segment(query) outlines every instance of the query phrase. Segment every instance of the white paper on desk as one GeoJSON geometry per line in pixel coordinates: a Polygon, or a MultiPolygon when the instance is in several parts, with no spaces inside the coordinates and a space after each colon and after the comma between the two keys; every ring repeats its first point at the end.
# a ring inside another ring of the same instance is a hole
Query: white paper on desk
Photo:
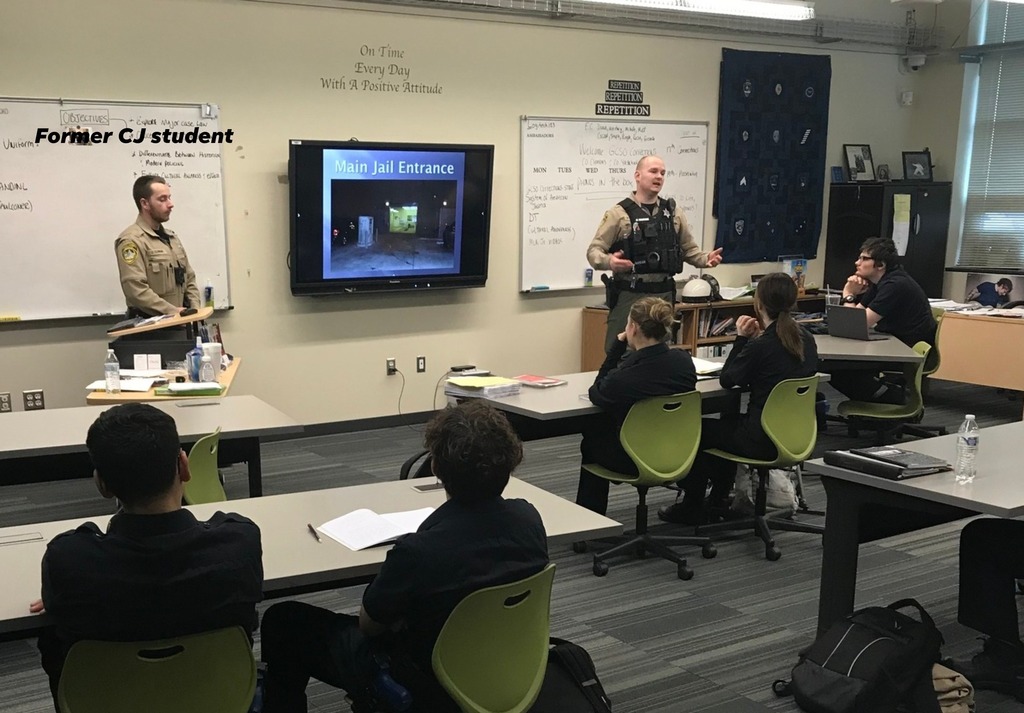
{"type": "Polygon", "coordinates": [[[120,369],[120,376],[123,378],[150,378],[155,379],[162,376],[167,372],[163,369],[147,369],[136,370],[138,369],[120,369]]]}
{"type": "MultiPolygon", "coordinates": [[[[123,377],[120,381],[120,388],[122,392],[146,392],[150,390],[156,379],[132,378],[124,379],[123,377]]],[[[86,388],[89,391],[100,391],[105,390],[106,386],[105,380],[98,380],[89,384],[86,388]]]]}
{"type": "Polygon", "coordinates": [[[898,255],[905,257],[909,239],[910,217],[910,195],[906,194],[897,194],[893,196],[894,204],[892,238],[895,244],[898,255]]]}
{"type": "Polygon", "coordinates": [[[415,532],[425,519],[433,512],[434,508],[425,508],[416,510],[380,515],[368,509],[359,509],[329,521],[317,528],[322,533],[355,551],[394,540],[402,535],[415,532]]]}
{"type": "Polygon", "coordinates": [[[719,373],[722,369],[725,363],[712,361],[694,357],[692,359],[698,376],[707,376],[719,373]]]}
{"type": "Polygon", "coordinates": [[[754,291],[749,286],[739,287],[730,287],[720,286],[719,291],[720,295],[723,300],[732,300],[752,293],[754,291]]]}

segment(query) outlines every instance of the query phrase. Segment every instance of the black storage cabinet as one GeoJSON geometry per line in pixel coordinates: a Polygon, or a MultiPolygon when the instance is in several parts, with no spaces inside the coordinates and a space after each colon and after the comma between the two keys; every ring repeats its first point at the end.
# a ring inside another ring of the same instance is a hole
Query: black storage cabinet
{"type": "Polygon", "coordinates": [[[892,237],[894,194],[910,194],[910,234],[906,254],[901,259],[906,270],[921,286],[928,297],[941,297],[942,293],[951,198],[951,184],[947,182],[915,183],[911,182],[831,184],[830,189],[824,277],[825,285],[839,290],[854,271],[860,245],[869,237],[892,237]]]}

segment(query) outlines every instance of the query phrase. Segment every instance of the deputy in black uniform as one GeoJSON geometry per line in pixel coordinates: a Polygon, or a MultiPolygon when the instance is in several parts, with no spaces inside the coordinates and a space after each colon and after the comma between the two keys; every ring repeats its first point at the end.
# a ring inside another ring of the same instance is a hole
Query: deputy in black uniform
{"type": "Polygon", "coordinates": [[[604,277],[608,292],[608,315],[605,350],[609,351],[624,328],[632,303],[646,294],[659,294],[673,304],[675,293],[673,276],[682,271],[684,262],[700,268],[714,267],[722,261],[721,248],[708,252],[701,252],[683,213],[674,200],[658,198],[666,175],[665,161],[656,156],[645,156],[638,162],[635,172],[636,189],[630,196],[606,211],[587,252],[588,261],[596,270],[612,270],[612,278],[604,277]]]}

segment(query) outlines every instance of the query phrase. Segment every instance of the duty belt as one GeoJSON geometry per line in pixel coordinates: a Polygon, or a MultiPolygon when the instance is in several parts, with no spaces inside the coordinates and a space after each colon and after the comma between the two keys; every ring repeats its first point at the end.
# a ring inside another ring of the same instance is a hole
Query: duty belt
{"type": "Polygon", "coordinates": [[[674,283],[671,277],[667,277],[662,280],[657,282],[651,281],[615,279],[614,283],[617,289],[624,291],[648,294],[665,294],[674,289],[674,283]]]}

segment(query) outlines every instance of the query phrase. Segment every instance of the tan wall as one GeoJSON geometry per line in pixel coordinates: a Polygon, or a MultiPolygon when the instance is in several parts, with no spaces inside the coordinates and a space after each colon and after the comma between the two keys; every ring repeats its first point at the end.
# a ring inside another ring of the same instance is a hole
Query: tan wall
{"type": "MultiPolygon", "coordinates": [[[[721,47],[790,51],[784,47],[529,24],[375,11],[366,6],[323,8],[223,0],[108,0],[99,4],[55,0],[4,0],[0,15],[0,86],[7,95],[151,101],[209,101],[221,105],[221,127],[234,129],[238,141],[224,153],[228,248],[233,312],[220,319],[228,349],[246,358],[236,384],[237,393],[254,393],[309,425],[431,409],[436,382],[449,364],[474,363],[501,373],[561,373],[579,368],[580,307],[601,300],[599,291],[525,296],[518,293],[519,229],[519,116],[587,116],[608,78],[640,78],[656,119],[709,121],[714,145],[721,47]],[[349,139],[481,143],[496,145],[490,277],[485,289],[409,295],[307,298],[291,297],[285,260],[288,246],[286,166],[288,139],[349,139]],[[401,50],[412,81],[444,86],[440,96],[321,89],[321,77],[351,77],[363,45],[401,50]],[[407,377],[400,407],[401,378],[385,376],[383,358],[394,356],[407,377]],[[427,355],[428,373],[415,374],[414,358],[427,355]]],[[[801,51],[831,54],[833,63],[828,165],[840,164],[842,143],[870,143],[877,162],[898,166],[902,150],[930,145],[940,179],[951,177],[962,74],[956,63],[933,63],[916,75],[901,75],[896,56],[847,51],[837,44],[801,51]],[[915,90],[914,106],[899,107],[899,92],[915,90]]],[[[0,391],[14,391],[19,410],[21,389],[44,387],[49,407],[82,405],[84,384],[100,375],[105,325],[79,321],[0,327],[0,391]]],[[[719,267],[715,274],[723,284],[739,284],[765,265],[719,267]]],[[[903,15],[886,0],[870,0],[870,16],[887,21],[903,15]]],[[[710,176],[704,246],[713,243],[710,176]]],[[[811,263],[810,280],[821,280],[821,260],[811,263]]],[[[69,196],[69,239],[73,239],[73,196],[69,196]]],[[[850,3],[829,1],[836,16],[850,3]]],[[[183,234],[186,247],[204,236],[183,234]]],[[[948,13],[954,19],[962,12],[954,0],[948,13]]]]}

